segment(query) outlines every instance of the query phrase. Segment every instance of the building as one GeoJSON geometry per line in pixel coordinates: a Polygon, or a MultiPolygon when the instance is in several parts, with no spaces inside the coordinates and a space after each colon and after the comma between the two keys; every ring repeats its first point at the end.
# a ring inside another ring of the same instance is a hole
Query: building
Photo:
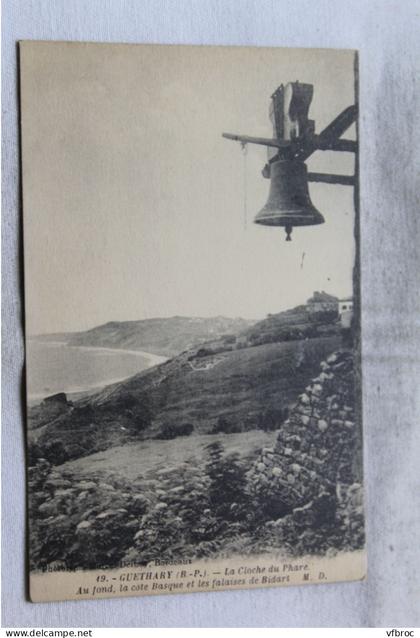
{"type": "Polygon", "coordinates": [[[326,312],[338,312],[338,299],[324,291],[320,292],[316,291],[311,298],[307,300],[307,307],[308,311],[313,313],[326,312]]]}
{"type": "Polygon", "coordinates": [[[338,300],[338,311],[341,323],[343,327],[348,328],[350,327],[353,315],[353,300],[352,296],[347,298],[341,299],[338,300]]]}

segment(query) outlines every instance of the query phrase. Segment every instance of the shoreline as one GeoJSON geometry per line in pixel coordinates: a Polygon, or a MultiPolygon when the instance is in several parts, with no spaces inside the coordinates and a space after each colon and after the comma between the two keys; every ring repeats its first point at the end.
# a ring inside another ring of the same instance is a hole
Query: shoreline
{"type": "MultiPolygon", "coordinates": [[[[47,346],[72,348],[85,351],[103,352],[105,354],[127,354],[140,357],[147,363],[147,367],[138,371],[140,372],[161,364],[169,360],[169,357],[158,355],[141,350],[137,350],[97,346],[85,346],[71,345],[64,341],[44,341],[33,338],[28,338],[27,342],[37,343],[47,346]]],[[[72,395],[79,395],[92,393],[113,384],[121,382],[133,376],[132,374],[119,377],[115,377],[106,381],[87,386],[71,386],[67,388],[50,393],[40,392],[31,393],[27,390],[27,402],[29,406],[39,404],[47,397],[58,392],[64,392],[68,397],[72,395]]]]}

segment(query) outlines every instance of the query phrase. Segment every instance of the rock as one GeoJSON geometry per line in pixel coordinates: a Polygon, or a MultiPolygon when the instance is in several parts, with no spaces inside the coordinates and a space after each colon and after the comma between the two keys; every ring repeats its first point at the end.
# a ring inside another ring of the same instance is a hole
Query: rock
{"type": "Polygon", "coordinates": [[[76,529],[79,530],[87,529],[91,527],[93,525],[88,521],[84,520],[77,525],[76,529]]]}
{"type": "Polygon", "coordinates": [[[67,405],[68,403],[66,395],[64,392],[60,392],[53,395],[48,396],[43,399],[42,404],[46,405],[50,404],[67,405]]]}
{"type": "Polygon", "coordinates": [[[349,429],[352,429],[354,426],[354,422],[352,421],[346,420],[344,423],[345,427],[349,429]]]}
{"type": "Polygon", "coordinates": [[[285,456],[291,456],[293,455],[293,451],[292,448],[286,447],[283,452],[285,456]]]}
{"type": "Polygon", "coordinates": [[[299,474],[300,473],[302,468],[301,467],[299,464],[295,463],[292,463],[290,467],[295,474],[299,474]]]}
{"type": "Polygon", "coordinates": [[[184,492],[185,489],[183,485],[179,486],[177,486],[169,489],[169,492],[172,494],[180,494],[178,493],[184,492]]]}
{"type": "Polygon", "coordinates": [[[55,490],[54,495],[55,498],[62,497],[71,496],[74,494],[74,490],[72,488],[69,488],[65,489],[59,489],[55,490]]]}
{"type": "Polygon", "coordinates": [[[272,471],[272,475],[277,476],[275,477],[281,476],[282,472],[280,468],[278,467],[273,467],[271,473],[272,471]]]}
{"type": "Polygon", "coordinates": [[[45,482],[45,487],[51,487],[55,489],[64,488],[68,488],[72,486],[72,483],[68,480],[67,480],[60,478],[54,478],[49,477],[45,482]]]}
{"type": "Polygon", "coordinates": [[[302,404],[307,405],[311,402],[310,401],[309,396],[305,393],[301,395],[300,395],[299,399],[302,404]]]}
{"type": "Polygon", "coordinates": [[[301,414],[309,416],[311,415],[311,409],[310,405],[306,406],[300,405],[297,408],[297,412],[299,412],[301,414]]]}
{"type": "Polygon", "coordinates": [[[57,513],[57,503],[54,501],[46,501],[39,506],[38,510],[41,514],[48,515],[53,515],[57,513]]]}
{"type": "Polygon", "coordinates": [[[323,389],[321,384],[317,383],[313,385],[313,394],[318,397],[322,394],[323,389]]]}
{"type": "Polygon", "coordinates": [[[103,519],[113,515],[117,514],[116,510],[107,510],[103,512],[102,512],[95,517],[98,519],[103,519]]]}
{"type": "Polygon", "coordinates": [[[328,428],[328,424],[325,420],[321,419],[318,422],[318,428],[321,432],[325,432],[328,428]]]}
{"type": "Polygon", "coordinates": [[[170,475],[173,471],[172,469],[164,468],[156,472],[157,475],[160,476],[165,476],[170,475]]]}
{"type": "Polygon", "coordinates": [[[105,483],[103,484],[101,484],[101,488],[108,491],[113,492],[117,491],[116,490],[112,485],[105,483]]]}
{"type": "Polygon", "coordinates": [[[325,372],[321,372],[320,374],[315,381],[322,384],[327,380],[328,380],[329,376],[325,372]]]}
{"type": "Polygon", "coordinates": [[[92,481],[80,481],[74,486],[78,489],[83,490],[88,490],[97,489],[97,487],[98,487],[96,483],[92,481]]]}
{"type": "Polygon", "coordinates": [[[304,425],[308,425],[310,420],[310,417],[307,415],[302,415],[301,417],[301,421],[304,425]]]}
{"type": "Polygon", "coordinates": [[[337,354],[333,353],[327,359],[327,363],[330,364],[335,363],[337,360],[337,354]]]}
{"type": "Polygon", "coordinates": [[[264,463],[261,462],[257,464],[257,468],[259,472],[263,472],[265,471],[265,467],[264,463]]]}
{"type": "Polygon", "coordinates": [[[51,522],[53,525],[61,524],[68,521],[68,516],[64,514],[60,514],[52,519],[51,522]]]}
{"type": "Polygon", "coordinates": [[[354,507],[363,507],[363,489],[360,483],[355,483],[350,486],[348,492],[349,498],[351,502],[354,507]]]}

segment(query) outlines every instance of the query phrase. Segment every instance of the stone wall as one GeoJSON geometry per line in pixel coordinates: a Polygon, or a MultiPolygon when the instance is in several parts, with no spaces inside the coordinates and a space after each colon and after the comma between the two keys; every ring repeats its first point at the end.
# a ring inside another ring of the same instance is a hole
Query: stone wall
{"type": "MultiPolygon", "coordinates": [[[[353,356],[351,352],[342,350],[330,355],[327,360],[321,362],[319,375],[308,385],[279,431],[276,443],[273,449],[265,448],[252,469],[250,475],[254,492],[260,502],[264,503],[264,512],[268,520],[278,520],[283,529],[288,526],[291,541],[297,532],[329,527],[332,533],[339,536],[334,544],[359,547],[363,544],[363,527],[360,429],[356,422],[354,407],[355,403],[354,390],[355,385],[353,356]]],[[[316,550],[323,539],[319,537],[312,542],[316,550]]]]}

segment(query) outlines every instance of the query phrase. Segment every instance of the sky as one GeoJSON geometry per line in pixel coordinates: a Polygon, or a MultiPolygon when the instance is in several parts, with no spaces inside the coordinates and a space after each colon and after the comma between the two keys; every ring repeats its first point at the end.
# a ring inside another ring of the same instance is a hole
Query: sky
{"type": "MultiPolygon", "coordinates": [[[[106,322],[170,316],[227,316],[257,319],[304,302],[317,289],[343,297],[351,294],[354,253],[354,222],[353,189],[347,186],[310,184],[311,200],[325,218],[325,225],[293,229],[292,242],[285,242],[284,229],[255,225],[252,220],[267,200],[270,182],[260,174],[266,160],[266,147],[248,145],[245,157],[239,144],[222,138],[222,131],[271,138],[272,129],[268,114],[270,95],[282,83],[297,80],[314,84],[314,95],[309,115],[319,133],[335,116],[354,101],[353,51],[267,48],[94,44],[25,42],[21,51],[22,149],[25,269],[25,309],[28,334],[83,330],[106,322]]],[[[309,170],[352,174],[354,161],[351,153],[318,152],[307,161],[309,170]]],[[[351,129],[344,137],[355,137],[351,129]]]]}

